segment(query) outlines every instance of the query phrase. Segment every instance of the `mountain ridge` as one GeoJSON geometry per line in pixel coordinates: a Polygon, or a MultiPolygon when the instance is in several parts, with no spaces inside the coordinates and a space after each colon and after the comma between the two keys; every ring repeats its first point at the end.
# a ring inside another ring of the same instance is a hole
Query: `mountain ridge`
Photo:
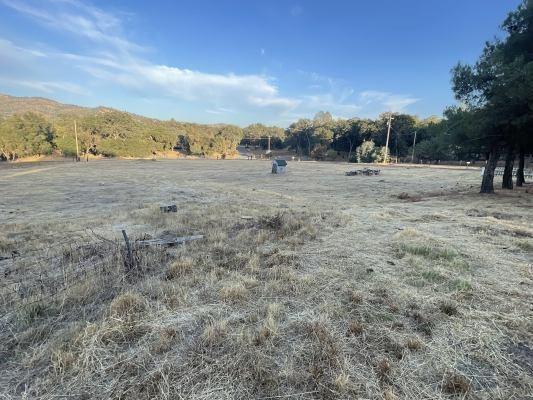
{"type": "Polygon", "coordinates": [[[75,111],[79,112],[84,110],[93,111],[97,108],[84,107],[76,105],[63,103],[43,97],[36,97],[32,96],[24,97],[14,96],[0,92],[0,116],[4,118],[17,114],[21,114],[27,112],[37,112],[45,115],[51,117],[64,113],[75,111]]]}
{"type": "Polygon", "coordinates": [[[4,93],[0,93],[0,119],[10,117],[14,115],[30,112],[38,113],[50,118],[76,113],[84,115],[101,112],[114,112],[126,114],[141,122],[145,121],[156,122],[167,122],[174,121],[192,125],[219,127],[229,125],[224,123],[212,123],[210,124],[184,121],[177,121],[173,119],[166,120],[157,118],[150,117],[110,107],[101,105],[94,107],[79,106],[79,105],[64,103],[44,97],[36,96],[15,96],[4,93]]]}

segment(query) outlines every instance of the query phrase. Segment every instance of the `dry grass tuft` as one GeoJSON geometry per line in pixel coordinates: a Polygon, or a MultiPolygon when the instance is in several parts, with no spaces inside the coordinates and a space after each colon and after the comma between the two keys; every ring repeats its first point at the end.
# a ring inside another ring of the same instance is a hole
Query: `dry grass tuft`
{"type": "Polygon", "coordinates": [[[52,367],[57,374],[63,374],[74,365],[76,358],[72,352],[60,349],[53,352],[51,358],[52,367]]]}
{"type": "Polygon", "coordinates": [[[383,393],[382,398],[383,396],[383,400],[396,400],[397,398],[397,397],[394,393],[393,389],[391,388],[386,388],[383,393]]]}
{"type": "Polygon", "coordinates": [[[282,309],[280,304],[276,303],[269,303],[266,309],[266,315],[263,323],[257,334],[254,339],[254,345],[260,345],[264,344],[267,340],[275,338],[278,334],[279,328],[279,324],[278,320],[282,309]]]}
{"type": "Polygon", "coordinates": [[[208,346],[215,346],[221,344],[225,338],[227,334],[228,330],[228,324],[226,320],[210,320],[204,328],[201,337],[203,342],[208,346]]]}
{"type": "Polygon", "coordinates": [[[350,291],[349,294],[349,302],[354,305],[358,305],[362,303],[364,299],[364,298],[363,294],[357,291],[350,291]]]}
{"type": "Polygon", "coordinates": [[[456,372],[448,372],[444,375],[443,382],[443,391],[450,394],[457,395],[463,395],[469,392],[471,387],[470,381],[463,375],[456,372]]]}
{"type": "Polygon", "coordinates": [[[177,336],[177,330],[172,327],[164,327],[159,330],[156,336],[155,340],[151,345],[151,351],[158,354],[167,352],[171,349],[174,342],[177,336]]]}
{"type": "Polygon", "coordinates": [[[410,202],[418,202],[422,200],[422,197],[418,195],[410,195],[410,194],[406,192],[402,192],[396,196],[397,198],[402,200],[406,200],[410,202]]]}
{"type": "MultiPolygon", "coordinates": [[[[261,229],[273,232],[279,237],[287,239],[288,243],[295,245],[300,245],[304,243],[305,239],[314,239],[317,234],[316,223],[301,213],[289,212],[278,212],[272,215],[265,215],[260,217],[257,222],[258,227],[261,229]]],[[[316,221],[321,223],[327,217],[323,216],[319,219],[316,221]]]]}
{"type": "Polygon", "coordinates": [[[285,223],[285,217],[283,213],[276,213],[276,214],[268,216],[262,216],[258,219],[258,223],[261,228],[266,229],[275,230],[277,231],[282,229],[285,223]]]}
{"type": "Polygon", "coordinates": [[[350,379],[349,375],[343,372],[341,372],[334,380],[334,386],[336,390],[337,391],[342,394],[348,391],[351,385],[350,379]]]}
{"type": "Polygon", "coordinates": [[[355,336],[360,335],[363,333],[364,327],[362,323],[357,321],[351,321],[348,326],[348,333],[347,331],[348,336],[355,336]]]}
{"type": "Polygon", "coordinates": [[[416,351],[421,349],[424,345],[422,341],[420,339],[416,338],[409,338],[406,343],[407,348],[412,351],[416,351]]]}
{"type": "Polygon", "coordinates": [[[245,286],[242,282],[232,282],[227,284],[221,288],[219,293],[222,300],[228,302],[241,302],[248,296],[248,291],[245,286]]]}
{"type": "Polygon", "coordinates": [[[313,321],[315,322],[308,323],[306,327],[306,331],[309,336],[317,342],[321,344],[328,345],[332,344],[333,340],[330,331],[325,322],[321,321],[313,321]]]}
{"type": "Polygon", "coordinates": [[[194,265],[194,260],[188,257],[186,258],[180,259],[170,264],[167,270],[166,277],[168,279],[176,279],[181,277],[192,272],[194,265]]]}
{"type": "Polygon", "coordinates": [[[388,376],[391,370],[391,362],[386,358],[382,358],[376,362],[375,369],[377,375],[380,380],[385,380],[388,376]]]}
{"type": "Polygon", "coordinates": [[[529,239],[523,239],[519,240],[516,240],[515,243],[517,247],[526,252],[533,252],[533,240],[529,239]]]}
{"type": "Polygon", "coordinates": [[[128,291],[114,298],[110,305],[111,315],[116,316],[122,318],[126,317],[131,317],[141,313],[147,308],[145,299],[139,294],[134,292],[128,291]]]}
{"type": "Polygon", "coordinates": [[[13,244],[13,241],[7,237],[7,235],[3,233],[0,233],[0,256],[11,256],[13,251],[17,251],[16,250],[13,244]]]}
{"type": "Polygon", "coordinates": [[[309,346],[305,346],[304,360],[303,362],[308,365],[307,371],[310,375],[312,386],[315,387],[323,398],[332,398],[332,392],[336,386],[336,381],[340,374],[345,373],[343,368],[345,362],[340,345],[343,342],[335,336],[327,322],[322,320],[306,323],[304,331],[307,337],[310,341],[309,346]]]}

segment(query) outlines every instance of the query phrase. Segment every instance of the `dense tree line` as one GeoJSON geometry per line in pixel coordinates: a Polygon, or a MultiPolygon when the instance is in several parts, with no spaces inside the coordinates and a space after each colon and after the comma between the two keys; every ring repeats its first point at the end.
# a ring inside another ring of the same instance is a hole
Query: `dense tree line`
{"type": "MultiPolygon", "coordinates": [[[[21,157],[56,153],[66,156],[74,156],[76,152],[74,128],[75,122],[78,139],[79,155],[84,156],[88,154],[109,157],[145,157],[175,150],[191,155],[221,157],[235,154],[237,145],[258,145],[266,149],[269,137],[272,149],[290,148],[298,155],[320,160],[337,160],[342,159],[352,162],[384,162],[389,114],[384,114],[375,119],[334,119],[329,112],[318,112],[313,119],[300,119],[285,129],[279,127],[254,124],[243,128],[233,125],[208,125],[171,121],[160,121],[110,109],[100,109],[94,112],[70,113],[49,117],[36,113],[28,112],[11,116],[0,121],[0,158],[4,160],[14,160],[21,157]]],[[[453,160],[474,161],[483,157],[482,148],[469,139],[468,121],[472,114],[460,108],[451,108],[445,112],[444,118],[421,119],[411,115],[398,113],[392,114],[388,156],[388,160],[438,163],[453,160]]]]}
{"type": "MultiPolygon", "coordinates": [[[[376,119],[333,119],[329,112],[320,112],[312,119],[302,119],[290,125],[286,132],[286,144],[300,155],[304,155],[317,159],[330,159],[342,156],[352,162],[383,162],[385,157],[385,149],[388,127],[389,114],[383,114],[376,119]]],[[[447,139],[446,132],[447,126],[447,120],[433,117],[424,120],[408,114],[396,113],[392,115],[388,155],[388,162],[392,158],[399,161],[412,161],[437,162],[447,160],[461,160],[460,156],[464,156],[463,160],[480,158],[478,154],[460,154],[455,151],[451,142],[447,139]]]]}
{"type": "Polygon", "coordinates": [[[299,154],[309,156],[316,159],[333,159],[341,155],[352,162],[383,162],[387,152],[387,161],[435,163],[455,161],[459,162],[485,160],[485,150],[481,141],[471,140],[480,123],[476,119],[476,115],[461,107],[451,107],[445,110],[442,118],[434,117],[423,119],[408,114],[392,113],[391,120],[389,148],[385,153],[388,129],[389,113],[382,114],[376,119],[333,119],[329,113],[320,113],[313,119],[302,119],[290,125],[286,132],[285,143],[299,154]]]}
{"type": "Polygon", "coordinates": [[[266,149],[268,146],[268,142],[270,139],[270,145],[272,149],[280,149],[285,147],[285,129],[275,126],[266,126],[259,123],[255,123],[244,128],[244,137],[241,144],[245,145],[260,146],[266,149]]]}
{"type": "Polygon", "coordinates": [[[224,156],[234,154],[237,146],[244,136],[242,128],[232,125],[206,125],[149,119],[110,109],[98,109],[91,112],[76,113],[74,112],[52,117],[32,112],[12,115],[0,121],[0,160],[15,160],[22,157],[55,153],[67,156],[76,156],[75,123],[78,140],[79,154],[83,156],[91,154],[109,157],[119,156],[128,157],[145,157],[174,150],[181,150],[188,154],[202,156],[224,156]]]}

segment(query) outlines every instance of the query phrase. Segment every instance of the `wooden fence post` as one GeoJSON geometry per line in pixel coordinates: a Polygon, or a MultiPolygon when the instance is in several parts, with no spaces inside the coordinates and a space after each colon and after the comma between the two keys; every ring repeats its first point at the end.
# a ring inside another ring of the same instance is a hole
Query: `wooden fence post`
{"type": "Polygon", "coordinates": [[[126,273],[129,273],[133,265],[133,257],[130,242],[125,230],[123,228],[122,232],[126,245],[127,252],[127,256],[125,261],[125,265],[126,273]]]}

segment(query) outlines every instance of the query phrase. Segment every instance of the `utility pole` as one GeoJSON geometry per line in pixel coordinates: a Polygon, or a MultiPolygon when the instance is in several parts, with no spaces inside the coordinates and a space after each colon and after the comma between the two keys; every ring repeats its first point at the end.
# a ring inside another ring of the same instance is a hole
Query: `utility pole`
{"type": "Polygon", "coordinates": [[[75,120],[74,123],[75,136],[76,146],[76,162],[80,161],[79,160],[79,149],[78,144],[77,129],[77,125],[75,120]]]}
{"type": "Polygon", "coordinates": [[[390,135],[392,116],[392,112],[389,112],[388,128],[387,133],[386,144],[385,148],[385,152],[384,163],[387,163],[388,157],[388,148],[390,135]]]}
{"type": "Polygon", "coordinates": [[[411,161],[412,165],[414,162],[415,149],[416,141],[417,131],[414,132],[413,147],[411,161]]]}
{"type": "Polygon", "coordinates": [[[396,131],[395,130],[396,134],[395,150],[396,156],[395,162],[397,165],[398,161],[398,145],[399,137],[399,133],[400,132],[396,131]]]}

